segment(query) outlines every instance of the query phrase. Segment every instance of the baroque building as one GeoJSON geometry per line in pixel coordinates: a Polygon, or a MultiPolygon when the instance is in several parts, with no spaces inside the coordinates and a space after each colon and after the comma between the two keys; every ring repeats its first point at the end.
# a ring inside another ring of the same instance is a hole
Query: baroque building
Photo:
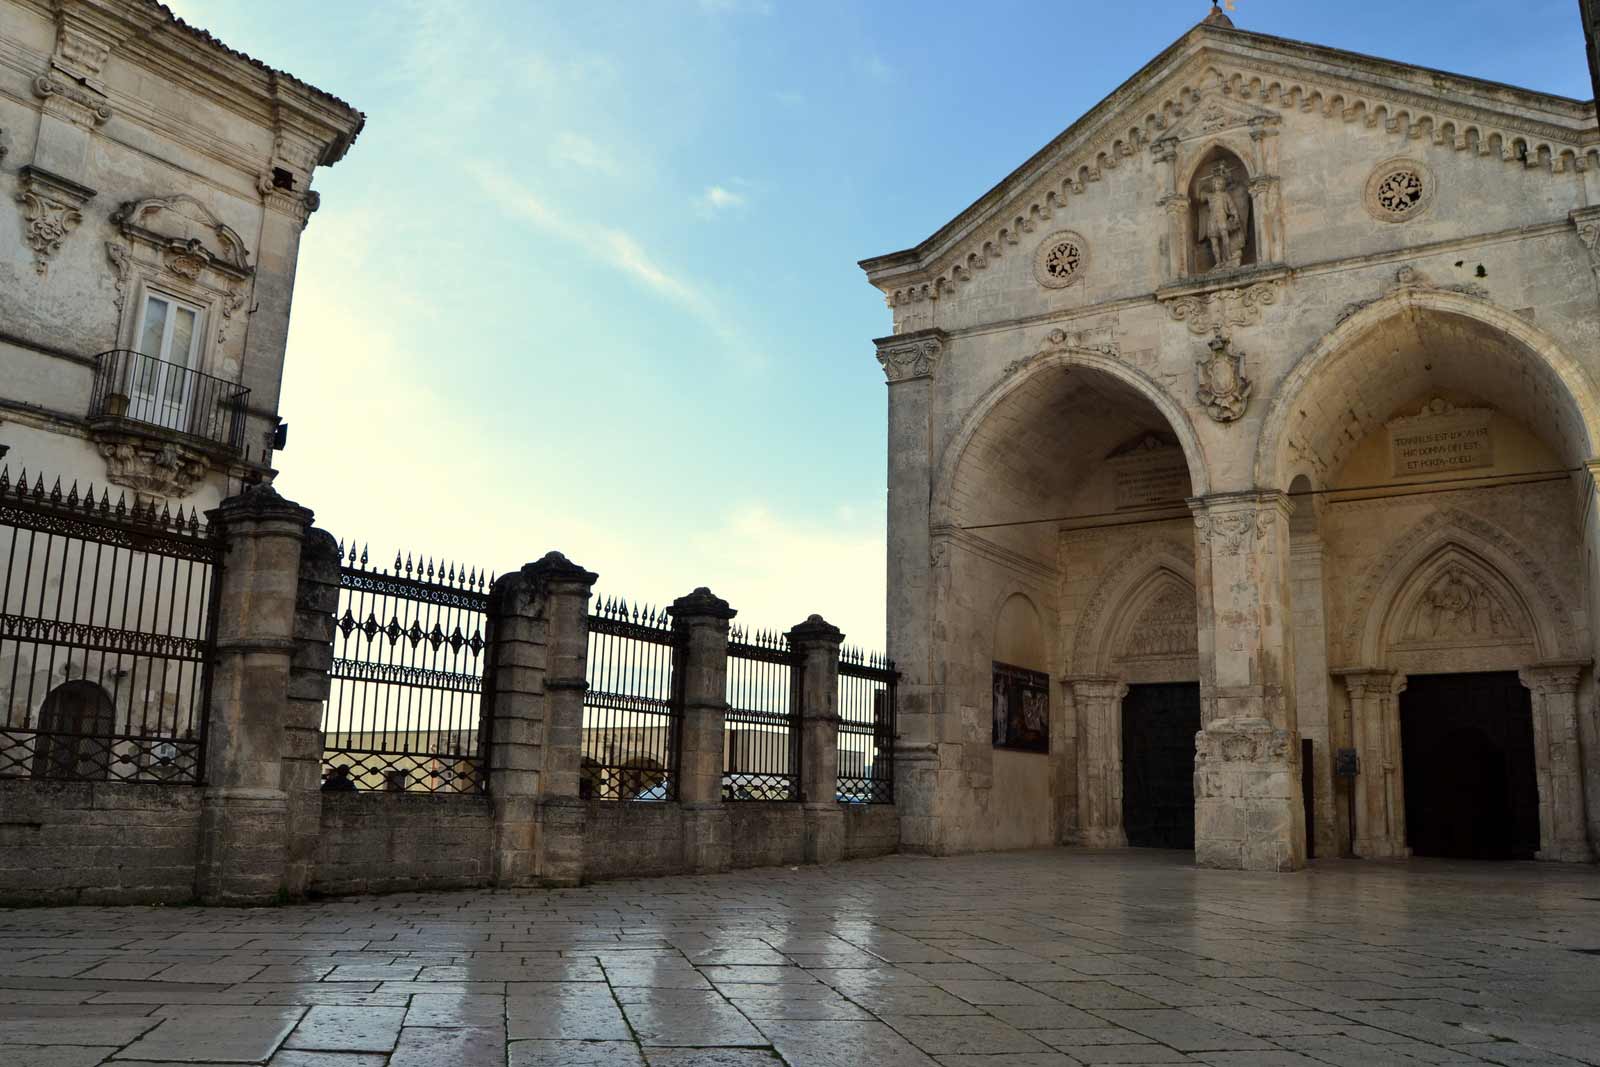
{"type": "Polygon", "coordinates": [[[273,450],[283,444],[277,407],[300,236],[318,201],[312,173],[341,159],[363,126],[364,116],[343,101],[228,47],[152,0],[0,0],[0,185],[5,192],[0,228],[0,443],[14,477],[21,467],[142,503],[207,509],[244,484],[270,479],[273,450]]]}
{"type": "Polygon", "coordinates": [[[937,853],[1056,844],[1193,848],[1201,865],[1289,871],[1315,855],[1433,855],[1591,861],[1600,835],[1600,731],[1595,713],[1596,475],[1600,470],[1600,137],[1593,104],[1244,31],[1218,9],[966,210],[916,247],[861,263],[892,309],[894,333],[875,342],[889,390],[889,651],[902,673],[897,778],[903,848],[937,853]]]}

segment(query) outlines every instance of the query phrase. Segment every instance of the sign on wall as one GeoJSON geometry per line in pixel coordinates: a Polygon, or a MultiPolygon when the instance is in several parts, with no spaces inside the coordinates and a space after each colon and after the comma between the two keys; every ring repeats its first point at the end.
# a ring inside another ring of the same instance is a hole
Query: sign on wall
{"type": "Polygon", "coordinates": [[[993,668],[993,747],[1041,753],[1049,753],[1049,675],[1040,672],[994,661],[993,668]]]}
{"type": "Polygon", "coordinates": [[[1388,423],[1394,476],[1413,476],[1445,471],[1489,467],[1494,465],[1493,444],[1490,428],[1491,410],[1484,408],[1458,408],[1442,399],[1428,401],[1419,415],[1396,418],[1388,423]]]}
{"type": "Polygon", "coordinates": [[[1123,509],[1181,502],[1189,495],[1190,481],[1186,458],[1176,441],[1148,433],[1135,442],[1124,446],[1108,457],[1107,462],[1112,471],[1116,509],[1123,509]]]}

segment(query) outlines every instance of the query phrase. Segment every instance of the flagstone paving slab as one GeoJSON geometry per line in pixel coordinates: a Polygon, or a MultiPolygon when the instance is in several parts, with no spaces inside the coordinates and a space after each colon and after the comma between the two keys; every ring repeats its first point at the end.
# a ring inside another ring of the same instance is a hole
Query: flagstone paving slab
{"type": "Polygon", "coordinates": [[[1319,862],[1303,874],[1265,875],[1196,870],[1182,853],[1058,850],[947,858],[890,857],[857,863],[613,883],[556,891],[413,893],[267,909],[66,908],[0,912],[0,1067],[821,1067],[1113,1067],[1186,1063],[1231,1067],[1600,1067],[1600,954],[1600,914],[1593,868],[1538,864],[1319,862]]]}

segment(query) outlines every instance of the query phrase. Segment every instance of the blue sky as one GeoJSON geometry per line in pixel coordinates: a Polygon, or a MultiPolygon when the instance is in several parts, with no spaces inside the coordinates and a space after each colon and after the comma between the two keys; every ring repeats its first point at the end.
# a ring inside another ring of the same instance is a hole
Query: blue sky
{"type": "MultiPolygon", "coordinates": [[[[281,411],[291,427],[278,485],[338,535],[504,570],[557,548],[601,575],[600,591],[660,602],[707,584],[753,625],[783,628],[821,612],[861,645],[882,647],[886,390],[869,339],[890,332],[889,312],[854,264],[862,257],[912,246],[969,204],[1202,17],[1204,0],[865,3],[836,0],[633,0],[605,5],[575,0],[181,0],[174,9],[236,47],[347,99],[368,114],[368,127],[345,161],[315,178],[324,202],[304,236],[281,411]]],[[[1590,96],[1576,0],[1418,0],[1414,2],[1237,0],[1238,26],[1583,98],[1590,96]]]]}

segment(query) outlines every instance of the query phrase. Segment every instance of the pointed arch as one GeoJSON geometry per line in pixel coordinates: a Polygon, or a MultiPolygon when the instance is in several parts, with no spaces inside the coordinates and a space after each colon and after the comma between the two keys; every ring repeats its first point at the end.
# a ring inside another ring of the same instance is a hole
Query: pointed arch
{"type": "Polygon", "coordinates": [[[1095,589],[1074,630],[1069,673],[1081,675],[1107,675],[1115,673],[1114,660],[1128,631],[1148,606],[1173,586],[1187,588],[1192,597],[1195,585],[1194,549],[1175,540],[1160,539],[1146,542],[1108,569],[1095,589]]]}

